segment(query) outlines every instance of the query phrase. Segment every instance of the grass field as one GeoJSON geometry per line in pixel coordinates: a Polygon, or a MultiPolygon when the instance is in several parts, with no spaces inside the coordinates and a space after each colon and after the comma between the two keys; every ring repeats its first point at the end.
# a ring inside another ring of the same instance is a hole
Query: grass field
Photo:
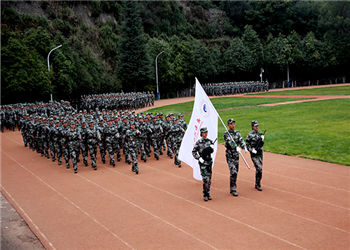
{"type": "MultiPolygon", "coordinates": [[[[264,149],[267,151],[281,154],[292,155],[346,165],[350,165],[350,135],[349,131],[350,117],[350,100],[346,99],[330,100],[318,101],[269,107],[255,106],[258,101],[251,98],[247,98],[243,100],[235,98],[219,98],[212,101],[225,123],[231,117],[236,118],[236,129],[240,131],[244,139],[251,129],[250,122],[255,119],[259,121],[260,127],[260,131],[267,130],[264,149]],[[226,106],[231,101],[231,105],[238,108],[229,110],[226,106]]],[[[189,122],[191,113],[193,102],[167,106],[157,109],[152,109],[153,112],[160,112],[167,113],[172,112],[177,113],[181,112],[185,113],[184,119],[189,122]]],[[[219,121],[219,142],[223,142],[223,137],[224,129],[219,121]]],[[[281,100],[271,99],[266,99],[267,102],[278,102],[281,100]]]]}
{"type": "Polygon", "coordinates": [[[324,87],[322,88],[304,89],[295,90],[281,91],[268,92],[256,94],[249,94],[252,95],[350,95],[350,86],[339,86],[337,87],[324,87]]]}

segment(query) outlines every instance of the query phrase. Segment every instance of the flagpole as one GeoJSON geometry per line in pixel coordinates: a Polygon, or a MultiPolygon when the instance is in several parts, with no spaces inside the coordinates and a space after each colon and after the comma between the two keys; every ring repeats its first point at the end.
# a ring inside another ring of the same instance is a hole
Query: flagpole
{"type": "MultiPolygon", "coordinates": [[[[217,111],[218,110],[214,109],[222,124],[228,133],[232,141],[234,141],[231,134],[229,133],[227,128],[225,124],[221,118],[221,117],[217,111]]],[[[246,160],[241,152],[238,153],[241,155],[241,156],[248,169],[250,169],[250,167],[246,160]]]]}

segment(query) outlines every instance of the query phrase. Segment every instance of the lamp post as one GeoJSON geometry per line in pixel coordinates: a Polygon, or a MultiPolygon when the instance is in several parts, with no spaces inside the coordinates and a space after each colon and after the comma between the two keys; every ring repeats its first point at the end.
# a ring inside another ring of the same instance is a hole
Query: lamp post
{"type": "MultiPolygon", "coordinates": [[[[63,46],[61,45],[60,45],[56,47],[51,50],[48,54],[47,59],[48,70],[50,73],[49,59],[50,54],[55,50],[63,46]]],[[[53,101],[52,94],[50,94],[51,99],[51,103],[53,101]]]]}
{"type": "Polygon", "coordinates": [[[156,73],[156,80],[157,96],[157,100],[161,99],[160,98],[159,92],[158,79],[158,73],[157,60],[158,56],[162,54],[164,51],[161,51],[156,57],[155,61],[156,73]]]}

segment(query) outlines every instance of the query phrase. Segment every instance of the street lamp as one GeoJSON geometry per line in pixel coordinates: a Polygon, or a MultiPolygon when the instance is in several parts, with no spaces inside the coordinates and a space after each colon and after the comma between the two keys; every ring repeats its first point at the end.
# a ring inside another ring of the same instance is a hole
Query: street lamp
{"type": "Polygon", "coordinates": [[[160,98],[159,92],[158,79],[158,73],[157,60],[158,56],[162,54],[164,51],[161,51],[156,57],[155,61],[156,73],[156,79],[157,95],[157,100],[161,99],[160,98]]]}
{"type": "MultiPolygon", "coordinates": [[[[50,73],[49,59],[50,54],[55,50],[63,46],[61,45],[60,45],[56,47],[51,50],[48,54],[47,59],[48,70],[50,73]]],[[[53,101],[52,94],[50,94],[51,99],[51,103],[53,101]]]]}

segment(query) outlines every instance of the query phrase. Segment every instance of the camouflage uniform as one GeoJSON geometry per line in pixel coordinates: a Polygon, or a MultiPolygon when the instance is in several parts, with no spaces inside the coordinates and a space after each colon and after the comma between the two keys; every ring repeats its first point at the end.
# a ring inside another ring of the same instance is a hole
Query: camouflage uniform
{"type": "MultiPolygon", "coordinates": [[[[66,131],[67,137],[67,144],[70,158],[71,158],[73,166],[74,172],[75,173],[77,173],[77,153],[76,155],[77,150],[80,146],[80,143],[81,137],[78,130],[73,126],[72,125],[76,123],[72,122],[71,123],[71,127],[66,131]]],[[[69,167],[69,161],[67,167],[68,169],[69,167]]]]}
{"type": "Polygon", "coordinates": [[[102,162],[105,163],[106,148],[105,145],[105,138],[104,133],[105,125],[103,120],[100,120],[99,125],[97,125],[97,129],[99,132],[101,138],[98,142],[99,149],[101,157],[102,162]]]}
{"type": "Polygon", "coordinates": [[[140,117],[139,120],[138,125],[138,129],[141,133],[141,135],[139,137],[139,148],[141,156],[141,160],[144,160],[145,163],[147,161],[146,156],[146,147],[147,135],[148,125],[144,122],[142,117],[140,117]]]}
{"type": "Polygon", "coordinates": [[[70,168],[69,163],[70,155],[70,151],[68,147],[68,137],[69,127],[67,126],[68,122],[66,119],[63,123],[63,126],[62,126],[58,129],[59,139],[58,147],[56,148],[55,149],[57,153],[57,157],[59,162],[59,165],[61,165],[61,159],[62,153],[66,163],[66,168],[70,168]]]}
{"type": "MultiPolygon", "coordinates": [[[[245,143],[239,131],[229,129],[229,130],[224,133],[224,137],[226,150],[226,160],[229,168],[230,174],[230,193],[235,196],[238,196],[236,185],[236,182],[239,169],[239,153],[237,150],[237,146],[240,146],[242,148],[246,148],[245,143]]],[[[229,119],[228,124],[235,122],[233,119],[229,119]]]]}
{"type": "Polygon", "coordinates": [[[118,143],[119,137],[119,133],[115,125],[110,121],[108,121],[108,123],[104,130],[105,138],[106,148],[109,154],[110,160],[110,165],[115,166],[115,158],[114,154],[117,152],[119,144],[118,143]]]}
{"type": "MultiPolygon", "coordinates": [[[[262,191],[261,184],[262,174],[263,154],[264,136],[257,131],[253,130],[247,135],[246,140],[246,144],[251,156],[251,158],[253,162],[256,169],[256,177],[255,188],[260,191],[262,191]]],[[[257,126],[258,126],[258,122],[256,121],[252,121],[252,127],[257,126]]]]}
{"type": "Polygon", "coordinates": [[[93,120],[90,120],[89,122],[89,126],[87,129],[86,133],[87,139],[87,143],[91,159],[92,163],[92,166],[94,170],[97,170],[96,159],[97,150],[97,146],[98,142],[101,138],[99,131],[93,124],[93,120]]]}
{"type": "MultiPolygon", "coordinates": [[[[199,163],[201,174],[203,181],[203,195],[204,201],[212,200],[211,199],[210,195],[210,191],[212,172],[212,167],[213,161],[211,157],[211,153],[213,153],[213,141],[208,138],[205,138],[201,137],[195,144],[195,145],[192,151],[192,154],[195,159],[199,160],[199,163]]],[[[201,128],[200,130],[201,134],[207,132],[207,128],[201,128]]]]}
{"type": "Polygon", "coordinates": [[[80,127],[78,128],[81,136],[80,145],[81,153],[82,151],[83,162],[85,166],[88,166],[88,150],[87,135],[87,131],[86,122],[87,121],[83,120],[80,127]]]}
{"type": "Polygon", "coordinates": [[[179,166],[180,168],[181,166],[181,162],[178,158],[179,150],[183,136],[184,136],[185,131],[182,127],[178,122],[176,118],[174,118],[174,123],[169,132],[170,136],[169,137],[170,139],[171,151],[174,152],[175,157],[174,162],[174,164],[179,166]]]}
{"type": "Polygon", "coordinates": [[[165,137],[165,139],[167,146],[167,154],[172,160],[173,156],[173,151],[171,145],[171,138],[170,131],[172,127],[172,123],[168,114],[166,117],[166,119],[163,124],[163,129],[165,137]]]}
{"type": "Polygon", "coordinates": [[[138,174],[138,164],[137,160],[138,148],[137,141],[138,143],[138,138],[141,134],[141,132],[134,127],[133,123],[131,123],[132,126],[126,131],[125,142],[126,140],[126,145],[128,149],[128,154],[130,154],[132,161],[132,171],[138,174]]]}

